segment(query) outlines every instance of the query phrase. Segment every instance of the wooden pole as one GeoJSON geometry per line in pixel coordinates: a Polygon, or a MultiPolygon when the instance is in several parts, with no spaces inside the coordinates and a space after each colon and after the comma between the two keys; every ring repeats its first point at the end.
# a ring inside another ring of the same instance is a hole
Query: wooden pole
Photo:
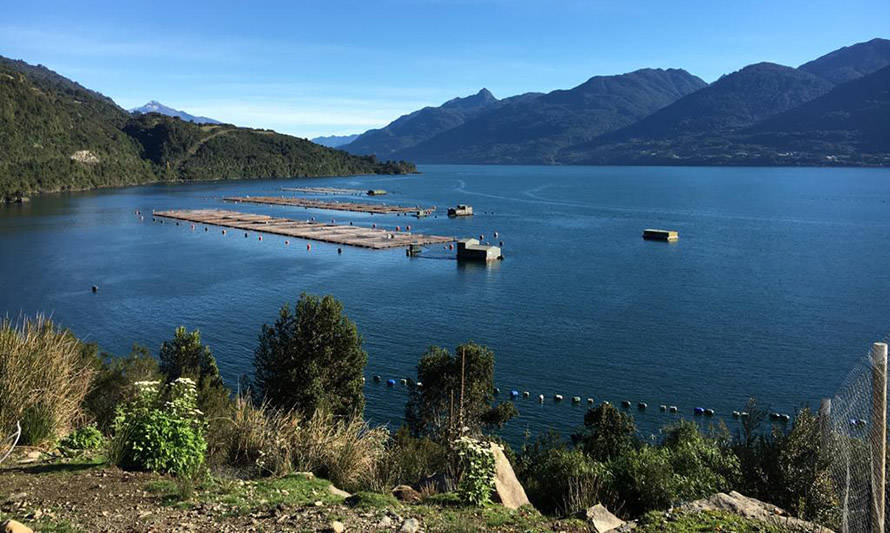
{"type": "Polygon", "coordinates": [[[887,427],[887,375],[888,345],[884,343],[874,343],[872,347],[872,422],[870,430],[873,453],[872,462],[872,480],[871,531],[875,533],[885,533],[885,483],[886,461],[887,427]]]}
{"type": "Polygon", "coordinates": [[[828,446],[831,441],[831,426],[830,422],[831,410],[831,398],[823,398],[820,403],[818,414],[820,432],[822,439],[822,443],[826,453],[828,453],[828,446]]]}

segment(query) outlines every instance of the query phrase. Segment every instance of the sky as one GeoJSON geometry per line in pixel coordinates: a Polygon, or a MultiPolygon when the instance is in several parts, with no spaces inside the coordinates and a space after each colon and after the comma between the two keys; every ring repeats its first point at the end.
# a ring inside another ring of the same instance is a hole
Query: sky
{"type": "Polygon", "coordinates": [[[843,46],[890,35],[890,0],[621,0],[607,1],[507,0],[255,1],[175,2],[165,1],[69,2],[0,0],[0,55],[44,65],[132,109],[154,99],[174,108],[244,126],[268,128],[303,137],[352,134],[383,126],[403,114],[487,87],[499,98],[532,91],[572,88],[595,75],[618,74],[645,67],[683,68],[709,82],[749,64],[764,61],[796,66],[843,46]]]}

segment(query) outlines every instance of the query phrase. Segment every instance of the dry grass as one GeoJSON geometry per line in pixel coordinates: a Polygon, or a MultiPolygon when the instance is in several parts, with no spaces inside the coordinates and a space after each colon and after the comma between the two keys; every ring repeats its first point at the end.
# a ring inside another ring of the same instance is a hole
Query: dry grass
{"type": "Polygon", "coordinates": [[[349,490],[365,489],[373,483],[377,464],[384,451],[388,432],[381,428],[371,428],[361,419],[339,419],[321,410],[305,420],[293,412],[278,411],[265,405],[255,406],[249,400],[237,398],[225,455],[227,465],[251,469],[260,474],[284,475],[296,471],[310,471],[327,478],[339,487],[349,490]]]}
{"type": "Polygon", "coordinates": [[[15,323],[5,318],[0,325],[0,433],[14,429],[17,421],[22,422],[22,444],[39,445],[53,440],[65,434],[72,426],[80,414],[81,404],[89,389],[93,374],[92,370],[83,358],[78,340],[69,333],[58,330],[49,319],[39,315],[33,319],[24,318],[15,323]]]}

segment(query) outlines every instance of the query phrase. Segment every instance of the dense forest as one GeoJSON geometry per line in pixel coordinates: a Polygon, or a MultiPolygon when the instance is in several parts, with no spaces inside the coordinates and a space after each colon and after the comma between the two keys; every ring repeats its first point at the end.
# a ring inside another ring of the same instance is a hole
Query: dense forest
{"type": "Polygon", "coordinates": [[[140,184],[162,181],[405,173],[416,172],[415,165],[405,162],[380,162],[373,156],[359,156],[314,144],[310,141],[265,130],[257,130],[226,125],[196,124],[157,114],[131,115],[108,98],[61,76],[44,67],[0,57],[0,182],[0,198],[13,199],[33,193],[140,184]]]}

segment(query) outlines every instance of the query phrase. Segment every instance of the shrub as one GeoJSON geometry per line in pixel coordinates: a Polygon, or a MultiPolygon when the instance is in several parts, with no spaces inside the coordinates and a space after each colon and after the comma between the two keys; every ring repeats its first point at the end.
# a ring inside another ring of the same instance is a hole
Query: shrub
{"type": "Polygon", "coordinates": [[[184,476],[194,476],[203,463],[207,446],[204,435],[206,427],[202,413],[196,409],[196,394],[194,382],[187,378],[181,378],[162,389],[157,382],[138,382],[139,392],[135,400],[122,408],[114,424],[113,458],[118,465],[125,469],[147,470],[184,476]]]}
{"type": "Polygon", "coordinates": [[[68,332],[58,330],[51,321],[41,316],[32,319],[24,319],[15,325],[7,319],[0,322],[0,433],[10,432],[19,421],[22,426],[22,444],[37,445],[52,441],[67,432],[81,415],[81,404],[89,389],[93,371],[90,367],[85,346],[68,332]]]}
{"type": "Polygon", "coordinates": [[[612,458],[622,455],[639,445],[636,435],[636,428],[633,418],[606,402],[587,411],[584,417],[584,430],[572,436],[573,441],[583,449],[592,458],[599,461],[607,461],[612,458]]]}
{"type": "Polygon", "coordinates": [[[104,443],[104,438],[101,432],[95,425],[89,425],[79,428],[65,437],[60,443],[60,446],[73,450],[92,450],[100,448],[104,443]]]}
{"type": "Polygon", "coordinates": [[[469,341],[457,347],[453,356],[447,350],[436,346],[430,347],[418,363],[417,378],[424,386],[413,388],[406,409],[406,422],[412,434],[417,437],[425,436],[442,441],[452,441],[467,430],[472,434],[480,433],[484,427],[501,427],[517,413],[514,405],[510,403],[494,406],[494,355],[492,350],[469,341]]]}
{"type": "Polygon", "coordinates": [[[455,448],[461,464],[461,474],[456,493],[465,504],[480,506],[488,502],[494,487],[495,467],[495,462],[490,443],[467,437],[462,437],[455,442],[455,448]]]}
{"type": "Polygon", "coordinates": [[[264,325],[254,357],[255,377],[255,392],[260,400],[268,402],[272,407],[286,411],[297,410],[303,417],[309,417],[319,410],[338,416],[360,416],[364,410],[363,371],[368,356],[362,348],[362,340],[354,323],[344,315],[342,304],[331,296],[320,298],[303,293],[293,313],[287,304],[280,311],[278,319],[272,326],[264,325]]]}
{"type": "Polygon", "coordinates": [[[132,401],[137,394],[136,381],[155,381],[160,378],[157,361],[153,358],[145,347],[135,344],[127,357],[116,357],[105,354],[102,358],[95,356],[93,363],[95,373],[89,391],[83,403],[86,414],[93,419],[100,430],[108,434],[111,430],[118,406],[132,401]]]}
{"type": "Polygon", "coordinates": [[[406,426],[402,426],[387,442],[386,448],[376,468],[377,472],[377,478],[375,484],[375,490],[386,491],[397,485],[404,484],[413,485],[422,480],[437,473],[444,473],[448,466],[448,451],[446,447],[428,438],[418,438],[411,436],[406,426]]]}

